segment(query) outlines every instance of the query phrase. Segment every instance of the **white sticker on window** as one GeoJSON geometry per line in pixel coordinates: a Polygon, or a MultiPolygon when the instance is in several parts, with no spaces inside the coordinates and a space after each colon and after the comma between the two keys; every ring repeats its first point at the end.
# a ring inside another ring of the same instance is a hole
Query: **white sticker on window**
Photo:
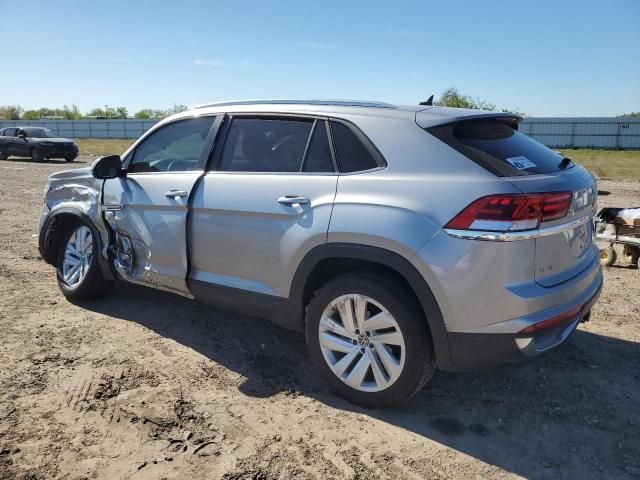
{"type": "Polygon", "coordinates": [[[524,156],[518,156],[516,157],[506,158],[505,160],[513,166],[519,170],[523,170],[534,167],[537,165],[524,156]]]}

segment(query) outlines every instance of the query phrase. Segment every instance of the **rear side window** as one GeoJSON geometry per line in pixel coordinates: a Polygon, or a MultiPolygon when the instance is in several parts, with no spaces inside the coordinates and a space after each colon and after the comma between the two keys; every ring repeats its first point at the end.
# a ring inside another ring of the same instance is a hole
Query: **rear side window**
{"type": "Polygon", "coordinates": [[[246,118],[234,118],[229,128],[221,157],[219,170],[226,171],[251,172],[300,172],[306,147],[314,124],[313,120],[266,119],[246,118]]]}
{"type": "Polygon", "coordinates": [[[548,173],[557,171],[561,169],[562,156],[538,142],[514,129],[511,125],[493,119],[481,121],[468,121],[434,127],[426,129],[432,134],[481,166],[498,176],[511,176],[548,173]]]}
{"type": "Polygon", "coordinates": [[[331,121],[331,130],[338,163],[341,172],[347,173],[368,170],[381,166],[374,156],[372,149],[367,148],[350,127],[342,123],[331,121]]]}
{"type": "Polygon", "coordinates": [[[15,136],[15,128],[9,128],[5,130],[4,135],[4,136],[13,137],[15,136]]]}

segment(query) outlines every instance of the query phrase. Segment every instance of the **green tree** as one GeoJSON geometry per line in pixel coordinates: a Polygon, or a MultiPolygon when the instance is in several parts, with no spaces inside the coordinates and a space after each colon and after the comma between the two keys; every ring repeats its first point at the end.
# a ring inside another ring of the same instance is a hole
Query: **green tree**
{"type": "Polygon", "coordinates": [[[142,109],[134,114],[134,117],[138,119],[148,119],[152,118],[153,113],[151,109],[142,109]]]}
{"type": "Polygon", "coordinates": [[[56,111],[52,109],[45,107],[38,109],[38,113],[39,113],[41,118],[43,117],[50,116],[54,116],[56,115],[56,111]]]}
{"type": "Polygon", "coordinates": [[[37,120],[41,119],[41,116],[39,112],[35,110],[26,110],[22,115],[22,119],[27,120],[37,120]]]}
{"type": "Polygon", "coordinates": [[[63,109],[59,111],[59,115],[63,117],[68,120],[75,120],[83,118],[78,108],[75,104],[70,107],[66,105],[63,106],[63,109]]]}
{"type": "Polygon", "coordinates": [[[489,110],[495,110],[496,106],[489,102],[460,93],[455,87],[450,87],[444,91],[440,97],[434,102],[435,105],[460,108],[480,109],[489,110]]]}
{"type": "Polygon", "coordinates": [[[116,118],[122,119],[126,119],[128,115],[128,110],[126,107],[122,106],[121,107],[117,107],[115,110],[116,118]]]}
{"type": "Polygon", "coordinates": [[[19,120],[24,108],[16,105],[6,105],[4,106],[0,106],[0,117],[10,120],[19,120]]]}
{"type": "MultiPolygon", "coordinates": [[[[461,93],[454,87],[450,87],[444,91],[440,97],[434,101],[434,105],[460,108],[462,108],[489,110],[497,110],[496,105],[487,101],[461,93]]],[[[525,112],[519,112],[518,109],[500,108],[500,111],[507,113],[514,113],[525,117],[525,112]]]]}
{"type": "Polygon", "coordinates": [[[640,112],[629,112],[631,113],[621,114],[623,115],[618,115],[618,117],[629,117],[636,118],[640,117],[640,112]]]}
{"type": "Polygon", "coordinates": [[[87,116],[99,118],[106,118],[105,112],[106,111],[101,108],[97,107],[87,113],[87,116]]]}
{"type": "Polygon", "coordinates": [[[182,112],[187,110],[189,108],[185,105],[179,104],[174,104],[172,108],[170,108],[167,112],[167,116],[182,112]]]}

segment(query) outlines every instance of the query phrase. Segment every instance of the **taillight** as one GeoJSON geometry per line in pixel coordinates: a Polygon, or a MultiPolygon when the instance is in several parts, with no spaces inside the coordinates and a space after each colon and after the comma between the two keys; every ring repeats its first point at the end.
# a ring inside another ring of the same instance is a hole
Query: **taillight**
{"type": "Polygon", "coordinates": [[[501,232],[529,230],[538,228],[541,222],[562,218],[567,215],[573,195],[569,192],[559,193],[521,194],[501,194],[486,196],[474,201],[448,223],[445,227],[449,229],[493,231],[501,232]]]}

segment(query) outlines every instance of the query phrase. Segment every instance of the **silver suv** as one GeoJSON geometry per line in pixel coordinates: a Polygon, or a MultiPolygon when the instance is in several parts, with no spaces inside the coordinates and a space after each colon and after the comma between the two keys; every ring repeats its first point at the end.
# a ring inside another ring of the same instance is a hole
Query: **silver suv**
{"type": "Polygon", "coordinates": [[[203,105],[166,119],[147,132],[122,156],[101,157],[89,168],[62,172],[50,176],[39,228],[39,246],[43,258],[56,267],[60,288],[68,298],[90,298],[105,294],[115,279],[145,285],[273,320],[284,327],[305,332],[311,357],[332,387],[352,402],[376,408],[396,404],[415,394],[432,376],[435,369],[464,370],[532,358],[564,342],[581,320],[586,320],[603,284],[598,252],[591,238],[597,191],[592,174],[516,130],[520,118],[511,114],[426,106],[399,106],[374,102],[252,101],[203,105]]]}

